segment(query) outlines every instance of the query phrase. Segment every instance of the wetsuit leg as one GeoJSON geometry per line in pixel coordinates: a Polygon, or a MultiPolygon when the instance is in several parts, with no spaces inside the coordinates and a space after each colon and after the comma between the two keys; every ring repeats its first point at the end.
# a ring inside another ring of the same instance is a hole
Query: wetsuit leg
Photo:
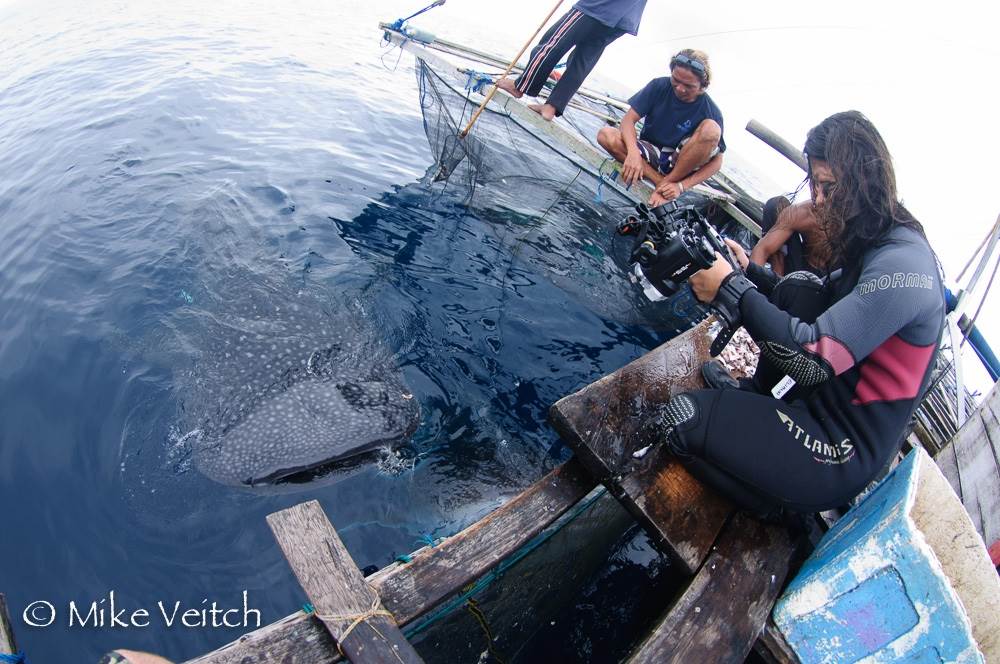
{"type": "Polygon", "coordinates": [[[702,390],[678,395],[669,402],[664,422],[669,447],[692,473],[740,506],[762,514],[779,507],[795,511],[814,512],[844,504],[865,486],[865,469],[857,461],[852,443],[830,427],[823,427],[811,415],[803,402],[787,403],[765,396],[740,390],[721,390],[702,390]]]}

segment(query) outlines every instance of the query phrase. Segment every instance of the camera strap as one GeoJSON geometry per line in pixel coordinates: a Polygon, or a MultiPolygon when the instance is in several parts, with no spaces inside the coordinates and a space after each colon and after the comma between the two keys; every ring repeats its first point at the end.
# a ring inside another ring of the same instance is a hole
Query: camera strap
{"type": "Polygon", "coordinates": [[[725,348],[732,336],[742,323],[742,316],[739,306],[744,293],[756,287],[743,273],[734,270],[722,282],[715,298],[710,305],[715,312],[723,326],[710,347],[711,356],[716,356],[725,348]]]}

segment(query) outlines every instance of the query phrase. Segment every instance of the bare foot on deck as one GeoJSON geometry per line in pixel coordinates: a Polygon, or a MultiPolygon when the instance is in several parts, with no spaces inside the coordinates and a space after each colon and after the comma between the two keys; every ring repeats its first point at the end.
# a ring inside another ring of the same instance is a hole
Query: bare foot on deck
{"type": "Polygon", "coordinates": [[[496,87],[514,97],[520,99],[524,93],[516,89],[515,83],[512,79],[504,78],[496,82],[496,87]]]}
{"type": "Polygon", "coordinates": [[[544,104],[530,104],[528,108],[538,113],[547,121],[552,121],[556,114],[556,109],[548,103],[544,104]]]}

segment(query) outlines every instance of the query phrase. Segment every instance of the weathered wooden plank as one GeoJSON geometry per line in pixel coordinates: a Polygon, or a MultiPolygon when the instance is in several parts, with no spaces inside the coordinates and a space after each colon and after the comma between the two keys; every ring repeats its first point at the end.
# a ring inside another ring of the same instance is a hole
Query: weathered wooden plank
{"type": "Polygon", "coordinates": [[[417,664],[423,661],[403,635],[393,619],[382,607],[377,591],[368,584],[317,501],[313,500],[269,515],[267,520],[293,571],[327,629],[338,643],[341,650],[352,662],[370,662],[380,664],[417,664]]]}
{"type": "Polygon", "coordinates": [[[634,506],[625,505],[652,536],[659,547],[672,553],[692,575],[707,553],[733,508],[730,503],[691,476],[663,445],[656,445],[637,465],[636,470],[622,477],[619,485],[626,496],[630,497],[634,506]]]}
{"type": "Polygon", "coordinates": [[[787,575],[795,547],[792,539],[784,528],[759,522],[740,512],[728,524],[713,551],[682,596],[630,660],[635,663],[652,662],[742,662],[760,634],[787,575]]]}
{"type": "Polygon", "coordinates": [[[984,400],[980,409],[981,415],[985,424],[991,450],[994,458],[994,462],[997,467],[1000,467],[1000,383],[997,383],[984,400]]]}
{"type": "Polygon", "coordinates": [[[963,502],[979,532],[988,546],[991,542],[988,538],[996,534],[986,532],[993,530],[992,522],[994,515],[1000,513],[1000,471],[995,462],[981,410],[970,416],[952,443],[957,457],[959,474],[963,491],[963,502]]]}
{"type": "Polygon", "coordinates": [[[570,461],[539,484],[534,485],[495,513],[495,517],[482,520],[446,541],[449,546],[441,545],[419,552],[412,562],[391,574],[385,571],[373,575],[371,582],[384,598],[386,606],[402,620],[408,620],[436,605],[517,550],[524,542],[540,532],[548,514],[562,512],[585,496],[597,484],[576,461],[570,461]]]}
{"type": "Polygon", "coordinates": [[[769,664],[799,664],[800,660],[785,640],[771,618],[768,619],[760,636],[756,641],[753,648],[758,655],[769,664]]]}
{"type": "Polygon", "coordinates": [[[551,424],[575,452],[582,465],[609,489],[664,548],[691,574],[697,570],[732,509],[730,504],[698,482],[659,444],[659,431],[642,425],[649,411],[682,391],[704,387],[700,372],[701,363],[708,358],[709,325],[706,321],[620,369],[556,403],[549,412],[551,424]],[[649,445],[654,446],[642,459],[636,460],[632,454],[649,445]]]}
{"type": "Polygon", "coordinates": [[[0,592],[0,654],[15,654],[17,651],[16,643],[8,611],[5,595],[0,592]]]}
{"type": "MultiPolygon", "coordinates": [[[[433,547],[425,547],[414,553],[410,563],[391,565],[366,579],[380,595],[384,606],[393,613],[400,626],[409,623],[467,584],[463,577],[478,578],[511,553],[551,524],[591,491],[596,484],[574,458],[536,482],[518,496],[468,528],[433,547]],[[437,596],[429,597],[427,592],[415,589],[416,579],[424,578],[444,560],[457,560],[465,574],[462,578],[451,575],[454,586],[437,585],[437,596]],[[504,540],[502,547],[490,547],[486,550],[474,544],[478,540],[489,541],[497,531],[515,533],[517,538],[504,540]],[[429,604],[420,606],[414,598],[422,594],[429,604]],[[533,515],[533,522],[523,517],[527,514],[533,515]]],[[[338,661],[335,643],[320,621],[310,614],[297,612],[282,620],[250,633],[216,651],[191,660],[188,664],[326,664],[338,661]]]]}
{"type": "Polygon", "coordinates": [[[988,403],[984,403],[977,415],[982,421],[984,432],[984,439],[979,442],[982,452],[980,456],[982,464],[988,467],[992,466],[992,472],[984,471],[981,483],[978,488],[981,494],[980,499],[980,504],[983,510],[983,527],[981,533],[988,548],[1000,540],[1000,462],[997,447],[1000,442],[1000,421],[988,403]]]}
{"type": "Polygon", "coordinates": [[[953,445],[948,445],[943,448],[934,456],[934,460],[938,465],[954,491],[961,500],[963,492],[959,477],[958,466],[958,462],[955,453],[955,449],[953,445]]]}

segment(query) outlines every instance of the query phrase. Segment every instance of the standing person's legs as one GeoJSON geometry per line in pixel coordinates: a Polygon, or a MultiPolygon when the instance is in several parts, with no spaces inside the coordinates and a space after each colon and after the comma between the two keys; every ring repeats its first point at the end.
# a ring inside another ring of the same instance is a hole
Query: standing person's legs
{"type": "Polygon", "coordinates": [[[621,29],[610,28],[592,19],[589,33],[581,37],[570,56],[565,71],[547,99],[546,105],[551,106],[557,116],[563,113],[568,103],[597,63],[606,47],[625,33],[621,29]]]}
{"type": "MultiPolygon", "coordinates": [[[[519,97],[524,94],[536,96],[561,58],[576,44],[580,34],[576,28],[580,22],[590,18],[574,9],[568,12],[546,31],[539,43],[533,48],[527,65],[524,71],[514,82],[515,96],[519,97]]],[[[500,87],[506,90],[507,86],[500,87]]]]}

